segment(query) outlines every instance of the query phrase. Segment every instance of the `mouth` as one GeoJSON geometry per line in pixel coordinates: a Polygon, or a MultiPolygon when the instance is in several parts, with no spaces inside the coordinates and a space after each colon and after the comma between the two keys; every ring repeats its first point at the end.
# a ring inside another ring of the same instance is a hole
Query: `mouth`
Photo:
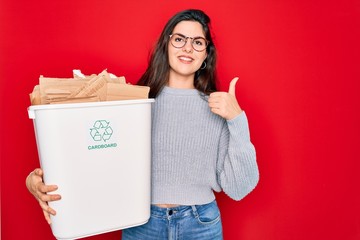
{"type": "Polygon", "coordinates": [[[188,56],[179,56],[178,58],[181,62],[189,64],[187,63],[190,63],[194,61],[194,59],[188,56]]]}

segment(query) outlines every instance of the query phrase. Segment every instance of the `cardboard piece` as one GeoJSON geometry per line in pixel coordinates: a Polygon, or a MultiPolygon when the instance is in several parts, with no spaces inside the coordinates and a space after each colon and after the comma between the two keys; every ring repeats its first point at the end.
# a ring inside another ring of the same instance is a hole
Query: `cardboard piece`
{"type": "Polygon", "coordinates": [[[73,70],[73,78],[52,78],[40,76],[39,81],[39,85],[35,86],[32,93],[30,93],[30,97],[31,105],[49,104],[78,103],[84,102],[107,101],[138,99],[147,99],[149,94],[150,88],[146,86],[140,86],[128,84],[126,82],[125,77],[118,77],[110,73],[108,73],[106,69],[99,74],[83,75],[80,70],[73,70]]]}

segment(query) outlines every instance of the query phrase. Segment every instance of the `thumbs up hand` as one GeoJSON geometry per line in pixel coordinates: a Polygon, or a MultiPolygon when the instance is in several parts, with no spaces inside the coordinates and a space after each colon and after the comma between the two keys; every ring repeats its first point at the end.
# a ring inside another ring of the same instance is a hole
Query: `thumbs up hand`
{"type": "Polygon", "coordinates": [[[219,115],[227,120],[230,120],[234,118],[242,112],[242,110],[239,105],[236,98],[235,93],[235,87],[239,77],[235,77],[230,83],[229,89],[228,92],[217,92],[211,93],[208,100],[208,104],[212,112],[219,115]]]}

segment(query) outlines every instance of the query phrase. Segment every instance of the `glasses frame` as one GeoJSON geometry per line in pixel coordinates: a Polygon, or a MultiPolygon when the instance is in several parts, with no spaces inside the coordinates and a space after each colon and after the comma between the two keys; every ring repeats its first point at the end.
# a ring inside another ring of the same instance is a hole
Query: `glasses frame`
{"type": "Polygon", "coordinates": [[[193,49],[198,52],[204,52],[202,51],[206,50],[207,46],[209,45],[210,41],[206,39],[205,38],[200,36],[196,37],[189,37],[179,33],[174,33],[170,35],[169,34],[169,39],[172,46],[179,49],[180,48],[184,48],[182,47],[186,46],[188,39],[191,39],[191,43],[192,49],[193,49]],[[185,38],[185,41],[183,46],[179,47],[174,46],[171,40],[172,36],[175,36],[173,35],[177,35],[181,37],[185,38]],[[206,45],[204,49],[203,50],[199,50],[195,49],[193,45],[195,40],[198,40],[196,39],[201,39],[205,40],[206,45]]]}

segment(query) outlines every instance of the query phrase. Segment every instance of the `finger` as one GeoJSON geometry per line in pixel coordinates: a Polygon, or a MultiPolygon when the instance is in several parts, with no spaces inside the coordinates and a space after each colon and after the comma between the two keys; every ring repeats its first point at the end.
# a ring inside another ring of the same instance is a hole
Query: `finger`
{"type": "Polygon", "coordinates": [[[226,92],[215,92],[217,93],[212,93],[213,95],[208,98],[208,101],[209,103],[220,102],[224,101],[227,97],[227,95],[230,95],[226,92]]]}
{"type": "Polygon", "coordinates": [[[218,99],[220,100],[215,100],[211,102],[208,102],[209,107],[213,107],[218,108],[226,107],[226,101],[222,100],[224,99],[218,99]]]}
{"type": "Polygon", "coordinates": [[[44,213],[45,211],[47,214],[56,215],[56,211],[50,207],[49,206],[47,203],[40,200],[39,199],[39,203],[44,213]]]}
{"type": "Polygon", "coordinates": [[[209,95],[209,99],[210,98],[220,97],[227,94],[227,92],[223,92],[219,91],[220,92],[214,92],[209,95]]]}
{"type": "Polygon", "coordinates": [[[235,87],[237,82],[239,78],[237,77],[235,77],[230,83],[229,89],[228,93],[234,96],[235,96],[235,87]]]}
{"type": "Polygon", "coordinates": [[[221,98],[219,97],[211,97],[208,99],[208,103],[214,103],[219,102],[221,98]]]}
{"type": "Polygon", "coordinates": [[[58,189],[57,185],[45,185],[45,184],[41,182],[41,184],[40,182],[37,186],[37,190],[41,192],[42,193],[52,192],[57,190],[58,189]]]}
{"type": "Polygon", "coordinates": [[[210,108],[218,107],[219,104],[216,102],[209,102],[208,105],[210,108]]]}
{"type": "Polygon", "coordinates": [[[46,202],[57,201],[61,199],[61,195],[55,194],[39,194],[38,197],[38,199],[42,200],[40,201],[46,202]]]}
{"type": "Polygon", "coordinates": [[[35,175],[42,177],[43,176],[43,172],[42,169],[38,168],[34,170],[35,175]]]}
{"type": "Polygon", "coordinates": [[[51,221],[50,215],[45,211],[43,211],[44,216],[48,224],[49,224],[53,223],[51,221]]]}
{"type": "Polygon", "coordinates": [[[222,112],[221,113],[221,109],[214,107],[209,109],[211,109],[211,113],[212,111],[213,113],[221,116],[222,112]]]}

